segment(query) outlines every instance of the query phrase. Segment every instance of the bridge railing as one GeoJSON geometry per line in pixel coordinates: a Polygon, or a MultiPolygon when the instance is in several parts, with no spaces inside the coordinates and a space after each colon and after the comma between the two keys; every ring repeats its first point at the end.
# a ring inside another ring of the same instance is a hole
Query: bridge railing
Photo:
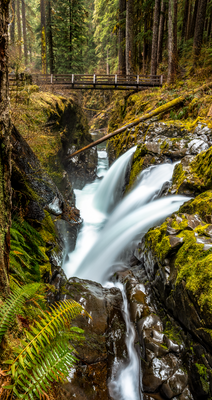
{"type": "Polygon", "coordinates": [[[125,76],[116,74],[114,75],[84,74],[40,74],[38,75],[33,75],[33,79],[40,85],[44,84],[65,85],[70,85],[74,86],[81,85],[79,86],[88,85],[96,86],[101,85],[110,85],[119,86],[124,85],[130,86],[149,85],[153,85],[162,86],[162,76],[160,75],[149,76],[141,75],[127,75],[125,76]]]}
{"type": "MultiPolygon", "coordinates": [[[[122,75],[114,74],[116,75],[85,74],[32,74],[32,80],[33,84],[40,86],[61,86],[64,88],[80,89],[87,88],[106,88],[117,88],[121,89],[128,88],[138,88],[144,86],[162,86],[163,80],[163,76],[159,75],[122,75]]],[[[11,86],[15,84],[15,77],[10,77],[10,84],[11,86]]]]}

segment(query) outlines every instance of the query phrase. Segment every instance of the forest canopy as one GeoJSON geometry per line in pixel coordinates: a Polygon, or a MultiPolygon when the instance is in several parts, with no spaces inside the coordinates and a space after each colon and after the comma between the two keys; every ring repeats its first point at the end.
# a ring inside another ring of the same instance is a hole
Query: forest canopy
{"type": "Polygon", "coordinates": [[[44,73],[115,73],[124,74],[141,73],[154,75],[158,73],[167,74],[169,82],[174,81],[178,69],[187,67],[191,70],[199,64],[205,67],[210,66],[212,55],[211,49],[212,29],[212,0],[138,0],[86,0],[12,0],[10,6],[10,67],[18,72],[27,68],[32,72],[38,71],[44,73]]]}

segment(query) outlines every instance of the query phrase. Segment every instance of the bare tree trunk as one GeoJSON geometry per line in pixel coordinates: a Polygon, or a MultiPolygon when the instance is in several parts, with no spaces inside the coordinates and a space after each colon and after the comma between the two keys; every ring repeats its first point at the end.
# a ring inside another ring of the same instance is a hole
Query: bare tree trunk
{"type": "Polygon", "coordinates": [[[24,47],[24,51],[25,65],[29,64],[28,63],[28,55],[27,42],[26,25],[26,15],[25,4],[25,0],[21,0],[22,4],[22,19],[23,35],[24,47]]]}
{"type": "Polygon", "coordinates": [[[168,78],[167,80],[169,84],[174,82],[176,77],[177,65],[177,0],[169,0],[168,22],[168,78]]]}
{"type": "Polygon", "coordinates": [[[186,37],[187,26],[188,22],[189,4],[189,0],[185,0],[184,10],[183,15],[184,15],[183,18],[183,22],[181,36],[181,42],[185,42],[184,41],[186,37]]]}
{"type": "Polygon", "coordinates": [[[109,51],[107,47],[107,55],[106,70],[106,74],[109,75],[110,73],[109,57],[109,51]]]}
{"type": "Polygon", "coordinates": [[[47,62],[46,51],[46,27],[45,8],[45,0],[40,0],[41,18],[41,51],[42,69],[42,73],[45,74],[47,73],[46,62],[47,62]]]}
{"type": "Polygon", "coordinates": [[[151,60],[151,75],[156,75],[157,73],[157,58],[158,40],[159,23],[160,9],[160,0],[155,0],[154,16],[153,25],[152,47],[151,60]]]}
{"type": "Polygon", "coordinates": [[[10,238],[11,212],[11,155],[10,142],[11,126],[9,108],[9,98],[8,75],[8,24],[9,12],[8,8],[9,4],[9,0],[0,0],[0,49],[1,47],[0,56],[0,290],[1,294],[6,295],[9,291],[9,282],[8,278],[9,262],[10,238]]]}
{"type": "Polygon", "coordinates": [[[118,73],[122,75],[125,75],[126,71],[125,52],[124,44],[125,34],[125,18],[126,4],[126,0],[119,0],[119,24],[118,43],[118,58],[119,62],[118,69],[118,73]]]}
{"type": "Polygon", "coordinates": [[[199,0],[196,0],[195,3],[193,12],[191,21],[190,25],[188,38],[193,38],[194,36],[195,29],[197,16],[199,3],[199,0]]]}
{"type": "Polygon", "coordinates": [[[47,3],[48,14],[47,15],[47,35],[48,41],[49,59],[50,73],[53,74],[54,72],[54,61],[53,44],[52,25],[52,11],[51,0],[48,0],[47,3]]]}
{"type": "Polygon", "coordinates": [[[196,65],[201,51],[202,45],[203,34],[205,17],[206,13],[207,0],[200,0],[196,21],[194,37],[193,48],[193,60],[194,66],[196,65]]]}
{"type": "Polygon", "coordinates": [[[17,20],[18,36],[18,45],[19,57],[21,60],[22,55],[21,38],[22,37],[21,32],[21,25],[20,8],[20,0],[17,0],[17,20]]]}
{"type": "Polygon", "coordinates": [[[146,74],[147,70],[147,42],[145,34],[147,33],[147,21],[146,12],[144,15],[144,32],[143,49],[143,74],[146,74]]]}
{"type": "Polygon", "coordinates": [[[160,21],[159,27],[158,42],[157,60],[157,62],[158,64],[162,62],[162,57],[163,45],[164,27],[165,15],[166,9],[166,5],[165,0],[162,0],[161,8],[160,21]]]}
{"type": "Polygon", "coordinates": [[[11,4],[12,10],[12,20],[10,24],[10,34],[11,44],[13,44],[14,46],[15,40],[15,19],[16,13],[15,15],[16,7],[15,0],[12,0],[11,4]]]}
{"type": "Polygon", "coordinates": [[[69,67],[71,71],[72,67],[72,47],[73,31],[73,23],[72,6],[72,0],[69,0],[69,5],[70,9],[69,11],[70,15],[69,13],[70,21],[70,25],[69,30],[70,28],[69,35],[69,53],[70,51],[69,59],[70,63],[69,67]]]}
{"type": "Polygon", "coordinates": [[[130,75],[134,73],[134,27],[133,18],[134,0],[127,0],[126,3],[126,75],[130,75]]]}

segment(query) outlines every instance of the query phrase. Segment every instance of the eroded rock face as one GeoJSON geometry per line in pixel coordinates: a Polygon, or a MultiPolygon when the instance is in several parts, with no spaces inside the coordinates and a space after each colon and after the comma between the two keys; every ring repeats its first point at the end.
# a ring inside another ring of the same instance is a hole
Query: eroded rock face
{"type": "MultiPolygon", "coordinates": [[[[69,239],[69,250],[73,250],[75,245],[79,226],[81,222],[78,211],[67,202],[50,177],[42,167],[38,159],[27,143],[19,133],[15,127],[13,127],[11,136],[13,169],[12,174],[13,202],[14,214],[17,214],[17,209],[22,210],[22,216],[34,227],[40,231],[45,231],[43,237],[46,247],[46,254],[50,261],[52,268],[52,272],[60,268],[62,264],[64,243],[63,238],[66,231],[69,239]]],[[[44,280],[48,282],[50,275],[44,280]]]]}
{"type": "Polygon", "coordinates": [[[60,294],[59,296],[61,300],[71,298],[83,305],[92,318],[90,319],[86,317],[80,316],[76,319],[75,324],[84,330],[85,339],[82,345],[76,346],[78,362],[76,368],[72,372],[72,376],[69,383],[63,385],[58,395],[58,399],[75,399],[82,400],[86,399],[97,400],[107,400],[111,399],[108,389],[108,383],[110,379],[115,359],[120,362],[125,360],[127,356],[127,352],[125,344],[125,323],[121,312],[122,302],[121,292],[117,288],[106,289],[97,283],[76,278],[72,278],[65,282],[61,281],[62,275],[56,277],[51,283],[60,288],[60,294]]]}

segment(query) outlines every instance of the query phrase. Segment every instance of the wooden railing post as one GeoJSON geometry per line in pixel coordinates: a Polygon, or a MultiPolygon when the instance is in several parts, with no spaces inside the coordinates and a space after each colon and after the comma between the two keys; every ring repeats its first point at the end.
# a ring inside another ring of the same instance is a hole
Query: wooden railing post
{"type": "Polygon", "coordinates": [[[161,75],[160,78],[160,83],[162,87],[163,84],[163,75],[161,75]]]}
{"type": "Polygon", "coordinates": [[[51,74],[51,84],[53,84],[53,74],[51,74]]]}
{"type": "Polygon", "coordinates": [[[137,75],[137,85],[139,85],[139,75],[137,75]]]}
{"type": "Polygon", "coordinates": [[[115,88],[117,85],[117,74],[115,74],[115,88]]]}
{"type": "Polygon", "coordinates": [[[93,82],[95,88],[96,79],[96,75],[94,73],[93,78],[93,82]]]}
{"type": "Polygon", "coordinates": [[[72,74],[72,89],[74,86],[74,74],[72,74]]]}

